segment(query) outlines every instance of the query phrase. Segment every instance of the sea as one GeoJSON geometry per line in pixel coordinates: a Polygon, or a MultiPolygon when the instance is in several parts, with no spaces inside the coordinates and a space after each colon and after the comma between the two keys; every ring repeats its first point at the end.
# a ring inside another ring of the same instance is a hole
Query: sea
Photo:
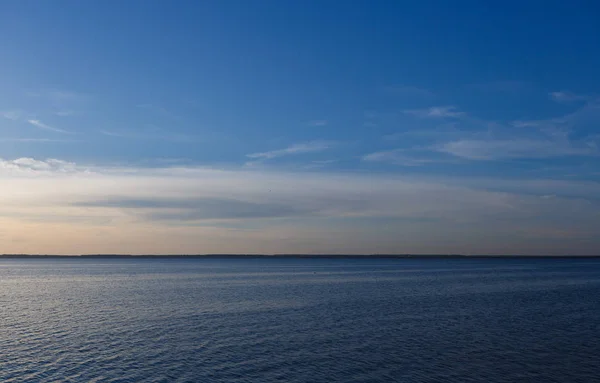
{"type": "Polygon", "coordinates": [[[99,258],[0,259],[0,382],[397,382],[600,382],[600,259],[562,258],[527,258],[337,259],[323,258],[225,257],[201,259],[99,258]]]}

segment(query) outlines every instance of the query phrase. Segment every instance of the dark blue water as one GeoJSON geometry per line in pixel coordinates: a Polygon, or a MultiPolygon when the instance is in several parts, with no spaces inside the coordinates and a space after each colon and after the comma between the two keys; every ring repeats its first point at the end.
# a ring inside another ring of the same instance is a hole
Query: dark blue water
{"type": "Polygon", "coordinates": [[[31,260],[0,259],[0,382],[452,382],[600,382],[600,260],[560,259],[335,260],[329,259],[222,259],[178,260],[78,259],[31,260]]]}

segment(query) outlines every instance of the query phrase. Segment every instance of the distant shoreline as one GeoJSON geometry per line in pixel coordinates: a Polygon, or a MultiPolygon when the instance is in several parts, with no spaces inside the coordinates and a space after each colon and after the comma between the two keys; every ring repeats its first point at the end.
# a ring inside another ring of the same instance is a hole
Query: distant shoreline
{"type": "Polygon", "coordinates": [[[193,254],[187,255],[183,254],[161,255],[140,255],[118,254],[94,254],[64,255],[16,254],[0,254],[0,259],[41,259],[59,258],[80,259],[192,259],[208,259],[206,258],[235,259],[244,258],[249,259],[253,258],[306,259],[410,259],[496,259],[500,258],[505,259],[563,259],[582,258],[589,259],[600,258],[600,255],[470,255],[452,254],[448,255],[438,254],[363,254],[351,255],[329,254],[193,254]]]}

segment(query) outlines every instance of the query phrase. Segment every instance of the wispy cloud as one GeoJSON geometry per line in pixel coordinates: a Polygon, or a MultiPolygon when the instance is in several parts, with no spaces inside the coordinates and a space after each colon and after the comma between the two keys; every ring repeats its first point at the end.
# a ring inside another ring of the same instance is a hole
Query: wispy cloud
{"type": "Polygon", "coordinates": [[[424,109],[419,109],[405,110],[404,113],[412,115],[419,117],[436,118],[456,118],[461,117],[466,115],[464,112],[458,111],[456,107],[452,106],[437,106],[424,109]]]}
{"type": "Polygon", "coordinates": [[[79,170],[74,163],[66,161],[55,159],[37,160],[33,158],[24,157],[13,160],[6,160],[0,159],[0,169],[9,170],[13,170],[31,172],[67,173],[75,172],[79,170]]]}
{"type": "Polygon", "coordinates": [[[587,96],[580,95],[569,91],[557,91],[549,93],[549,97],[554,101],[560,103],[569,103],[579,101],[583,101],[588,100],[587,96]]]}
{"type": "Polygon", "coordinates": [[[99,134],[100,133],[103,135],[114,137],[127,138],[131,138],[132,136],[125,133],[111,131],[105,130],[99,130],[99,134]]]}
{"type": "Polygon", "coordinates": [[[333,146],[333,142],[329,141],[313,141],[311,142],[294,144],[286,148],[265,152],[254,153],[246,155],[248,158],[266,160],[291,155],[295,155],[307,153],[323,151],[328,149],[333,146]]]}
{"type": "Polygon", "coordinates": [[[515,159],[538,158],[546,158],[572,156],[595,156],[599,154],[597,150],[591,147],[582,145],[577,146],[567,141],[559,141],[547,139],[529,139],[522,138],[518,139],[507,139],[469,140],[469,139],[454,141],[437,146],[436,150],[459,157],[472,160],[500,160],[515,159]]]}
{"type": "MultiPolygon", "coordinates": [[[[9,119],[13,121],[22,121],[41,129],[58,133],[71,133],[69,131],[54,127],[48,125],[37,119],[28,119],[23,111],[19,110],[11,110],[9,111],[4,111],[0,112],[0,116],[9,119]]],[[[59,140],[47,138],[18,137],[17,137],[5,137],[0,139],[1,142],[51,142],[68,141],[66,140],[59,140]]]]}
{"type": "Polygon", "coordinates": [[[568,141],[571,136],[578,137],[581,143],[597,141],[597,137],[593,135],[600,121],[600,105],[597,100],[591,99],[587,99],[585,104],[581,107],[573,112],[562,116],[546,119],[532,120],[518,120],[511,122],[511,126],[517,128],[529,128],[524,131],[519,129],[511,132],[516,137],[524,135],[534,135],[537,131],[538,136],[559,141],[568,141]]]}
{"type": "Polygon", "coordinates": [[[69,131],[50,126],[44,123],[39,120],[34,119],[30,119],[26,121],[32,125],[41,129],[47,130],[59,133],[72,133],[69,131]]]}
{"type": "Polygon", "coordinates": [[[237,199],[231,199],[212,197],[188,198],[160,198],[114,198],[109,198],[76,202],[72,205],[82,207],[111,208],[119,208],[137,210],[151,220],[161,220],[192,221],[218,219],[246,219],[287,217],[308,214],[310,210],[285,204],[245,201],[237,199]]]}
{"type": "MultiPolygon", "coordinates": [[[[600,104],[591,100],[574,112],[562,116],[536,120],[514,120],[507,124],[469,116],[452,120],[453,126],[446,132],[436,133],[437,129],[424,129],[432,134],[420,134],[421,128],[388,135],[388,139],[393,138],[417,137],[422,141],[418,144],[428,146],[431,150],[459,158],[472,160],[501,161],[525,159],[557,158],[566,157],[597,157],[600,153],[599,147],[600,141],[592,135],[600,121],[600,104]]],[[[455,108],[438,107],[413,111],[408,113],[422,117],[457,117],[455,108]]],[[[402,153],[393,151],[379,153],[373,158],[410,164],[416,163],[402,153]]],[[[581,96],[566,96],[561,94],[559,98],[572,100],[581,96]]]]}
{"type": "Polygon", "coordinates": [[[16,121],[20,119],[23,113],[19,110],[10,110],[6,111],[0,111],[0,116],[2,116],[4,118],[11,120],[16,121]]]}
{"type": "Polygon", "coordinates": [[[529,121],[525,120],[518,120],[511,122],[511,125],[517,128],[536,128],[542,126],[544,123],[544,121],[540,121],[532,120],[529,121]]]}
{"type": "Polygon", "coordinates": [[[312,126],[316,127],[325,126],[329,123],[328,122],[327,120],[314,120],[309,122],[309,125],[312,126]]]}

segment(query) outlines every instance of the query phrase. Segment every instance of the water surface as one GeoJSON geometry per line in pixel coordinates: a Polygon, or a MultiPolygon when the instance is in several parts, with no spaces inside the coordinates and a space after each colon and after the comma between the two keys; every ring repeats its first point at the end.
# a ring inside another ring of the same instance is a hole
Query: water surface
{"type": "Polygon", "coordinates": [[[0,382],[12,382],[450,382],[600,382],[600,259],[169,259],[62,259],[0,259],[0,382]]]}

